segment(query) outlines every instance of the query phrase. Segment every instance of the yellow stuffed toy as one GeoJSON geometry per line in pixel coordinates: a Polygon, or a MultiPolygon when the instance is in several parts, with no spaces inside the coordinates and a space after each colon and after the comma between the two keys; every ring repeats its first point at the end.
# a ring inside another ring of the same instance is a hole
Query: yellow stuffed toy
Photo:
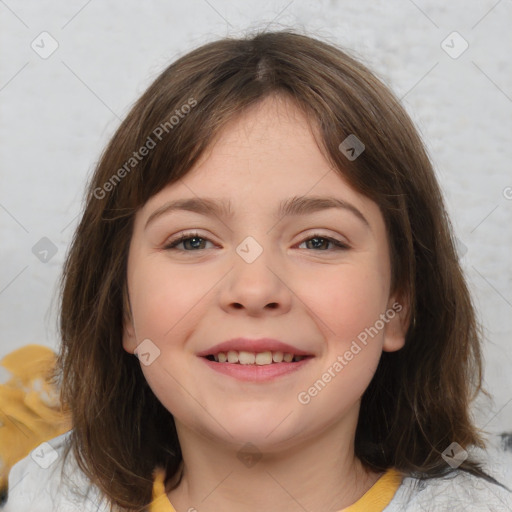
{"type": "Polygon", "coordinates": [[[61,406],[58,385],[52,379],[57,357],[52,350],[46,347],[37,345],[27,345],[5,356],[0,362],[0,498],[6,494],[9,471],[14,464],[28,455],[38,445],[70,430],[71,426],[70,413],[61,406]]]}

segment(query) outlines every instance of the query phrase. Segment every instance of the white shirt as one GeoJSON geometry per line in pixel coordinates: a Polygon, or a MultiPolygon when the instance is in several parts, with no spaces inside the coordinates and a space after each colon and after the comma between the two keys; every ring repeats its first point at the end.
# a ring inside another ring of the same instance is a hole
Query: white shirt
{"type": "MultiPolygon", "coordinates": [[[[91,483],[79,468],[72,451],[63,464],[63,455],[70,433],[68,432],[38,447],[12,468],[9,477],[9,496],[3,512],[109,512],[108,502],[98,489],[91,483]]],[[[451,476],[421,481],[412,477],[405,477],[384,512],[512,512],[512,493],[502,487],[461,471],[455,471],[451,476]]],[[[497,479],[510,488],[512,483],[497,479]]],[[[498,471],[502,477],[507,475],[507,471],[498,471]]],[[[495,461],[493,465],[495,470],[500,468],[495,461]]]]}

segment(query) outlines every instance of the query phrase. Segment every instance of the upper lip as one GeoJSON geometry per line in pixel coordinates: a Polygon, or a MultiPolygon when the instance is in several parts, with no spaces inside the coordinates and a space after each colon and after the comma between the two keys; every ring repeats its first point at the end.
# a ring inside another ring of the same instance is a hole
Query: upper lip
{"type": "Polygon", "coordinates": [[[203,357],[210,355],[215,355],[221,352],[225,353],[231,350],[236,351],[244,351],[258,353],[267,351],[276,352],[290,353],[294,355],[305,356],[313,355],[311,353],[297,348],[289,344],[273,338],[265,338],[253,339],[238,337],[219,343],[196,354],[203,357]]]}

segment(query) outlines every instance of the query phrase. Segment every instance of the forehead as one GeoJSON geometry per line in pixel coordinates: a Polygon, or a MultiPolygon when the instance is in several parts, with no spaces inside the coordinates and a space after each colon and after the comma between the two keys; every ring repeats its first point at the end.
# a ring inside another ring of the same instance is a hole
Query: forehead
{"type": "Polygon", "coordinates": [[[238,162],[242,164],[244,169],[256,169],[263,161],[268,168],[269,162],[269,157],[277,163],[272,168],[279,168],[279,162],[299,165],[303,158],[307,157],[308,163],[314,162],[318,167],[324,167],[328,164],[318,146],[315,137],[317,129],[316,123],[307,117],[292,100],[282,96],[271,96],[250,107],[229,121],[214,138],[190,173],[191,175],[202,167],[206,161],[209,167],[221,162],[223,168],[226,162],[238,162]]]}
{"type": "Polygon", "coordinates": [[[332,196],[352,204],[359,210],[365,210],[370,217],[378,217],[380,213],[376,204],[353,189],[340,172],[332,167],[318,144],[319,137],[316,124],[310,120],[292,100],[281,96],[271,96],[244,111],[224,126],[188,173],[181,180],[166,187],[150,199],[144,208],[147,218],[156,209],[168,201],[181,198],[205,197],[216,198],[229,205],[228,209],[236,213],[263,211],[276,214],[284,202],[294,197],[312,196],[319,197],[332,196]]]}
{"type": "Polygon", "coordinates": [[[256,199],[258,194],[282,196],[281,191],[292,192],[297,195],[303,195],[311,191],[317,193],[332,191],[333,187],[347,186],[337,170],[333,169],[317,142],[319,138],[316,125],[290,99],[280,96],[271,96],[246,110],[228,123],[216,136],[197,162],[182,181],[199,194],[226,191],[235,189],[235,195],[241,196],[246,195],[256,199]]]}

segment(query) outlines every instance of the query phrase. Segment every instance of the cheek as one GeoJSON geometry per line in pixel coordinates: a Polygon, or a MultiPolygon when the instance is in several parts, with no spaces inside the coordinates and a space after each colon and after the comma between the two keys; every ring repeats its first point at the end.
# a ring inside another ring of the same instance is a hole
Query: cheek
{"type": "Polygon", "coordinates": [[[318,293],[309,296],[312,307],[322,321],[317,324],[323,330],[327,343],[326,363],[322,370],[324,373],[318,375],[309,383],[304,383],[301,403],[306,404],[310,413],[324,416],[327,409],[333,418],[343,415],[363,394],[373,377],[381,357],[384,332],[379,321],[380,315],[384,313],[387,305],[389,289],[389,271],[386,266],[386,259],[368,255],[367,259],[359,259],[357,264],[340,266],[330,275],[324,275],[323,285],[317,287],[318,293]]]}
{"type": "Polygon", "coordinates": [[[381,356],[384,336],[384,329],[375,330],[375,326],[386,307],[387,297],[386,282],[380,271],[347,267],[325,282],[322,292],[310,297],[310,303],[318,318],[317,325],[323,332],[326,342],[321,369],[313,375],[308,382],[303,382],[297,400],[311,416],[333,422],[347,413],[360,398],[373,378],[381,356]]]}
{"type": "Polygon", "coordinates": [[[387,303],[389,287],[387,275],[376,261],[370,261],[365,264],[350,264],[339,266],[328,272],[323,271],[302,280],[304,293],[304,301],[324,324],[323,330],[326,334],[326,338],[338,340],[341,345],[354,338],[366,328],[372,326],[384,311],[387,303]]]}
{"type": "MultiPolygon", "coordinates": [[[[312,400],[319,406],[323,403],[330,403],[338,415],[361,396],[371,381],[381,356],[384,337],[384,330],[379,322],[380,315],[384,313],[387,305],[389,289],[389,273],[378,257],[369,255],[366,259],[358,259],[356,264],[350,264],[339,266],[331,272],[319,274],[309,282],[304,281],[304,291],[308,290],[307,295],[307,304],[315,313],[318,328],[322,331],[326,341],[325,364],[322,369],[325,373],[316,375],[303,389],[311,399],[322,394],[322,398],[312,400]]],[[[320,406],[317,414],[323,414],[320,406]]]]}
{"type": "Polygon", "coordinates": [[[202,411],[194,409],[196,402],[190,400],[188,371],[183,351],[191,332],[191,326],[201,324],[201,308],[197,306],[211,286],[200,286],[201,280],[197,273],[185,268],[177,272],[171,271],[167,262],[159,258],[148,256],[136,260],[129,275],[129,281],[133,318],[138,342],[149,338],[159,350],[159,356],[149,365],[140,364],[147,383],[161,403],[170,411],[185,421],[193,422],[195,417],[200,415],[202,411]]]}
{"type": "Polygon", "coordinates": [[[190,385],[190,381],[187,378],[186,372],[183,373],[183,364],[179,365],[173,364],[172,355],[168,353],[163,353],[161,357],[148,366],[141,365],[142,371],[147,382],[153,393],[162,405],[177,418],[188,425],[197,424],[197,420],[204,412],[201,405],[204,401],[199,392],[190,385]]]}
{"type": "Polygon", "coordinates": [[[185,268],[177,272],[171,272],[167,263],[159,258],[148,258],[144,261],[138,263],[130,277],[130,289],[134,321],[137,331],[138,338],[148,338],[163,341],[165,337],[174,334],[180,323],[189,323],[194,315],[194,310],[210,287],[203,283],[197,272],[189,271],[185,268]]]}

